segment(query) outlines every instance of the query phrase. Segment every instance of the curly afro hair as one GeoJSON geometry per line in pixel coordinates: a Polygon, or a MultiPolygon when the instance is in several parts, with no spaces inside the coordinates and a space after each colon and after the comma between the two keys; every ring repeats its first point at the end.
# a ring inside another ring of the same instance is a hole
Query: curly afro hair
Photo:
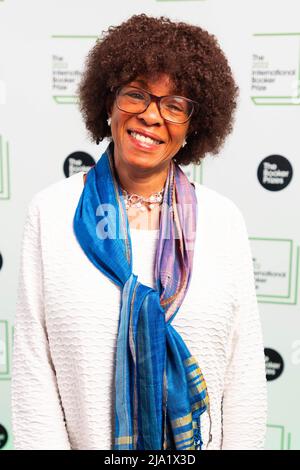
{"type": "Polygon", "coordinates": [[[93,140],[99,143],[103,138],[112,136],[107,121],[107,112],[114,99],[114,88],[132,81],[138,77],[154,77],[164,73],[170,76],[174,85],[174,92],[185,96],[199,103],[199,108],[190,120],[186,145],[173,158],[179,165],[199,164],[207,153],[217,155],[227,136],[232,130],[233,118],[238,92],[230,67],[215,37],[199,27],[181,22],[174,22],[165,17],[156,18],[141,14],[132,17],[118,26],[111,27],[99,38],[87,57],[86,66],[79,87],[79,96],[80,108],[87,128],[93,140]]]}

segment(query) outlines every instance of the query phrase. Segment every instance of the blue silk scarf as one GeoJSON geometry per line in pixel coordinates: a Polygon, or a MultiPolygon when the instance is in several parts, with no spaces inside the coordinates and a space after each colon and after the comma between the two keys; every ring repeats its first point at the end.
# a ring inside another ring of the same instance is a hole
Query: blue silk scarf
{"type": "Polygon", "coordinates": [[[197,202],[195,190],[177,164],[171,161],[165,186],[160,221],[160,230],[155,262],[155,275],[156,289],[143,285],[132,271],[132,251],[129,224],[120,185],[114,165],[113,152],[110,146],[96,164],[87,174],[85,185],[74,216],[74,233],[81,247],[93,265],[122,289],[117,345],[115,380],[115,438],[114,449],[120,450],[137,449],[153,450],[170,449],[201,449],[200,415],[209,409],[209,399],[206,384],[196,358],[191,355],[183,340],[171,324],[185,296],[191,277],[197,214],[197,202]]]}

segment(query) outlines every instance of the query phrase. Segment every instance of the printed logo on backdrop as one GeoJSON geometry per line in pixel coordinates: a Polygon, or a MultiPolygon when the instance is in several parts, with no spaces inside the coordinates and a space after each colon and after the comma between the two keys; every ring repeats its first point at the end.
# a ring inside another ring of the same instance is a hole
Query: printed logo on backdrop
{"type": "Polygon", "coordinates": [[[3,425],[1,423],[0,425],[0,450],[2,447],[3,449],[6,444],[8,439],[8,435],[7,431],[3,425]]]}
{"type": "Polygon", "coordinates": [[[265,450],[291,450],[291,445],[292,435],[290,431],[286,433],[285,426],[277,424],[267,424],[267,432],[265,446],[265,450]]]}
{"type": "Polygon", "coordinates": [[[253,259],[253,266],[257,298],[259,303],[272,303],[290,305],[296,305],[298,301],[300,248],[295,249],[293,240],[276,238],[249,237],[253,259]]]}
{"type": "Polygon", "coordinates": [[[287,187],[292,179],[293,173],[293,169],[291,164],[288,159],[280,155],[270,155],[260,162],[257,172],[257,176],[260,183],[265,189],[272,191],[279,191],[287,187]]]}
{"type": "Polygon", "coordinates": [[[89,154],[83,151],[77,151],[70,154],[66,159],[63,166],[64,175],[67,177],[71,176],[82,171],[87,172],[91,167],[95,165],[95,161],[93,157],[89,154]]]}
{"type": "Polygon", "coordinates": [[[265,359],[266,375],[267,381],[271,381],[276,379],[281,376],[282,373],[284,369],[284,363],[283,359],[279,353],[273,349],[269,348],[265,348],[264,351],[265,355],[265,359]]]}
{"type": "Polygon", "coordinates": [[[300,33],[259,33],[253,35],[252,73],[251,82],[251,98],[255,105],[300,105],[300,83],[299,79],[300,75],[300,33]]]}
{"type": "Polygon", "coordinates": [[[53,98],[57,104],[73,104],[77,103],[77,89],[82,74],[82,70],[84,66],[85,59],[89,51],[94,44],[97,36],[63,35],[52,35],[52,94],[53,98]]]}
{"type": "Polygon", "coordinates": [[[9,145],[0,134],[0,200],[6,200],[10,198],[10,179],[9,158],[9,145]]]}

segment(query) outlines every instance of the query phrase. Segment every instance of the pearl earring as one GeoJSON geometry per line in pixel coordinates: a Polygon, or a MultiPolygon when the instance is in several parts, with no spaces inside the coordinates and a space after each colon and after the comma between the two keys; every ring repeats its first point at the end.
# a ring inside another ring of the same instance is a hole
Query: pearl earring
{"type": "Polygon", "coordinates": [[[111,124],[111,118],[110,116],[107,120],[107,123],[109,127],[111,124]]]}
{"type": "Polygon", "coordinates": [[[182,148],[187,144],[186,139],[184,139],[182,146],[182,148]]]}

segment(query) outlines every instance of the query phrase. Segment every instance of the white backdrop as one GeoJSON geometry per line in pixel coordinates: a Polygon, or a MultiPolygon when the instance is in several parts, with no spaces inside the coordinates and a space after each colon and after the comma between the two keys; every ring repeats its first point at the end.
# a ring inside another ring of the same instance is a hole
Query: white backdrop
{"type": "Polygon", "coordinates": [[[299,145],[298,132],[300,113],[299,65],[300,49],[300,2],[296,0],[113,0],[106,2],[86,0],[0,0],[0,449],[12,449],[10,403],[11,355],[20,245],[26,207],[33,194],[50,184],[68,176],[97,160],[106,144],[102,143],[99,147],[89,142],[76,103],[75,90],[83,67],[84,57],[101,31],[126,19],[134,13],[146,13],[198,24],[217,36],[228,58],[240,89],[240,96],[234,131],[218,157],[208,157],[200,168],[187,168],[189,176],[231,198],[241,208],[246,220],[251,242],[258,297],[265,343],[269,401],[267,449],[300,449],[300,354],[299,267],[300,223],[296,211],[296,201],[299,196],[299,145]]]}

